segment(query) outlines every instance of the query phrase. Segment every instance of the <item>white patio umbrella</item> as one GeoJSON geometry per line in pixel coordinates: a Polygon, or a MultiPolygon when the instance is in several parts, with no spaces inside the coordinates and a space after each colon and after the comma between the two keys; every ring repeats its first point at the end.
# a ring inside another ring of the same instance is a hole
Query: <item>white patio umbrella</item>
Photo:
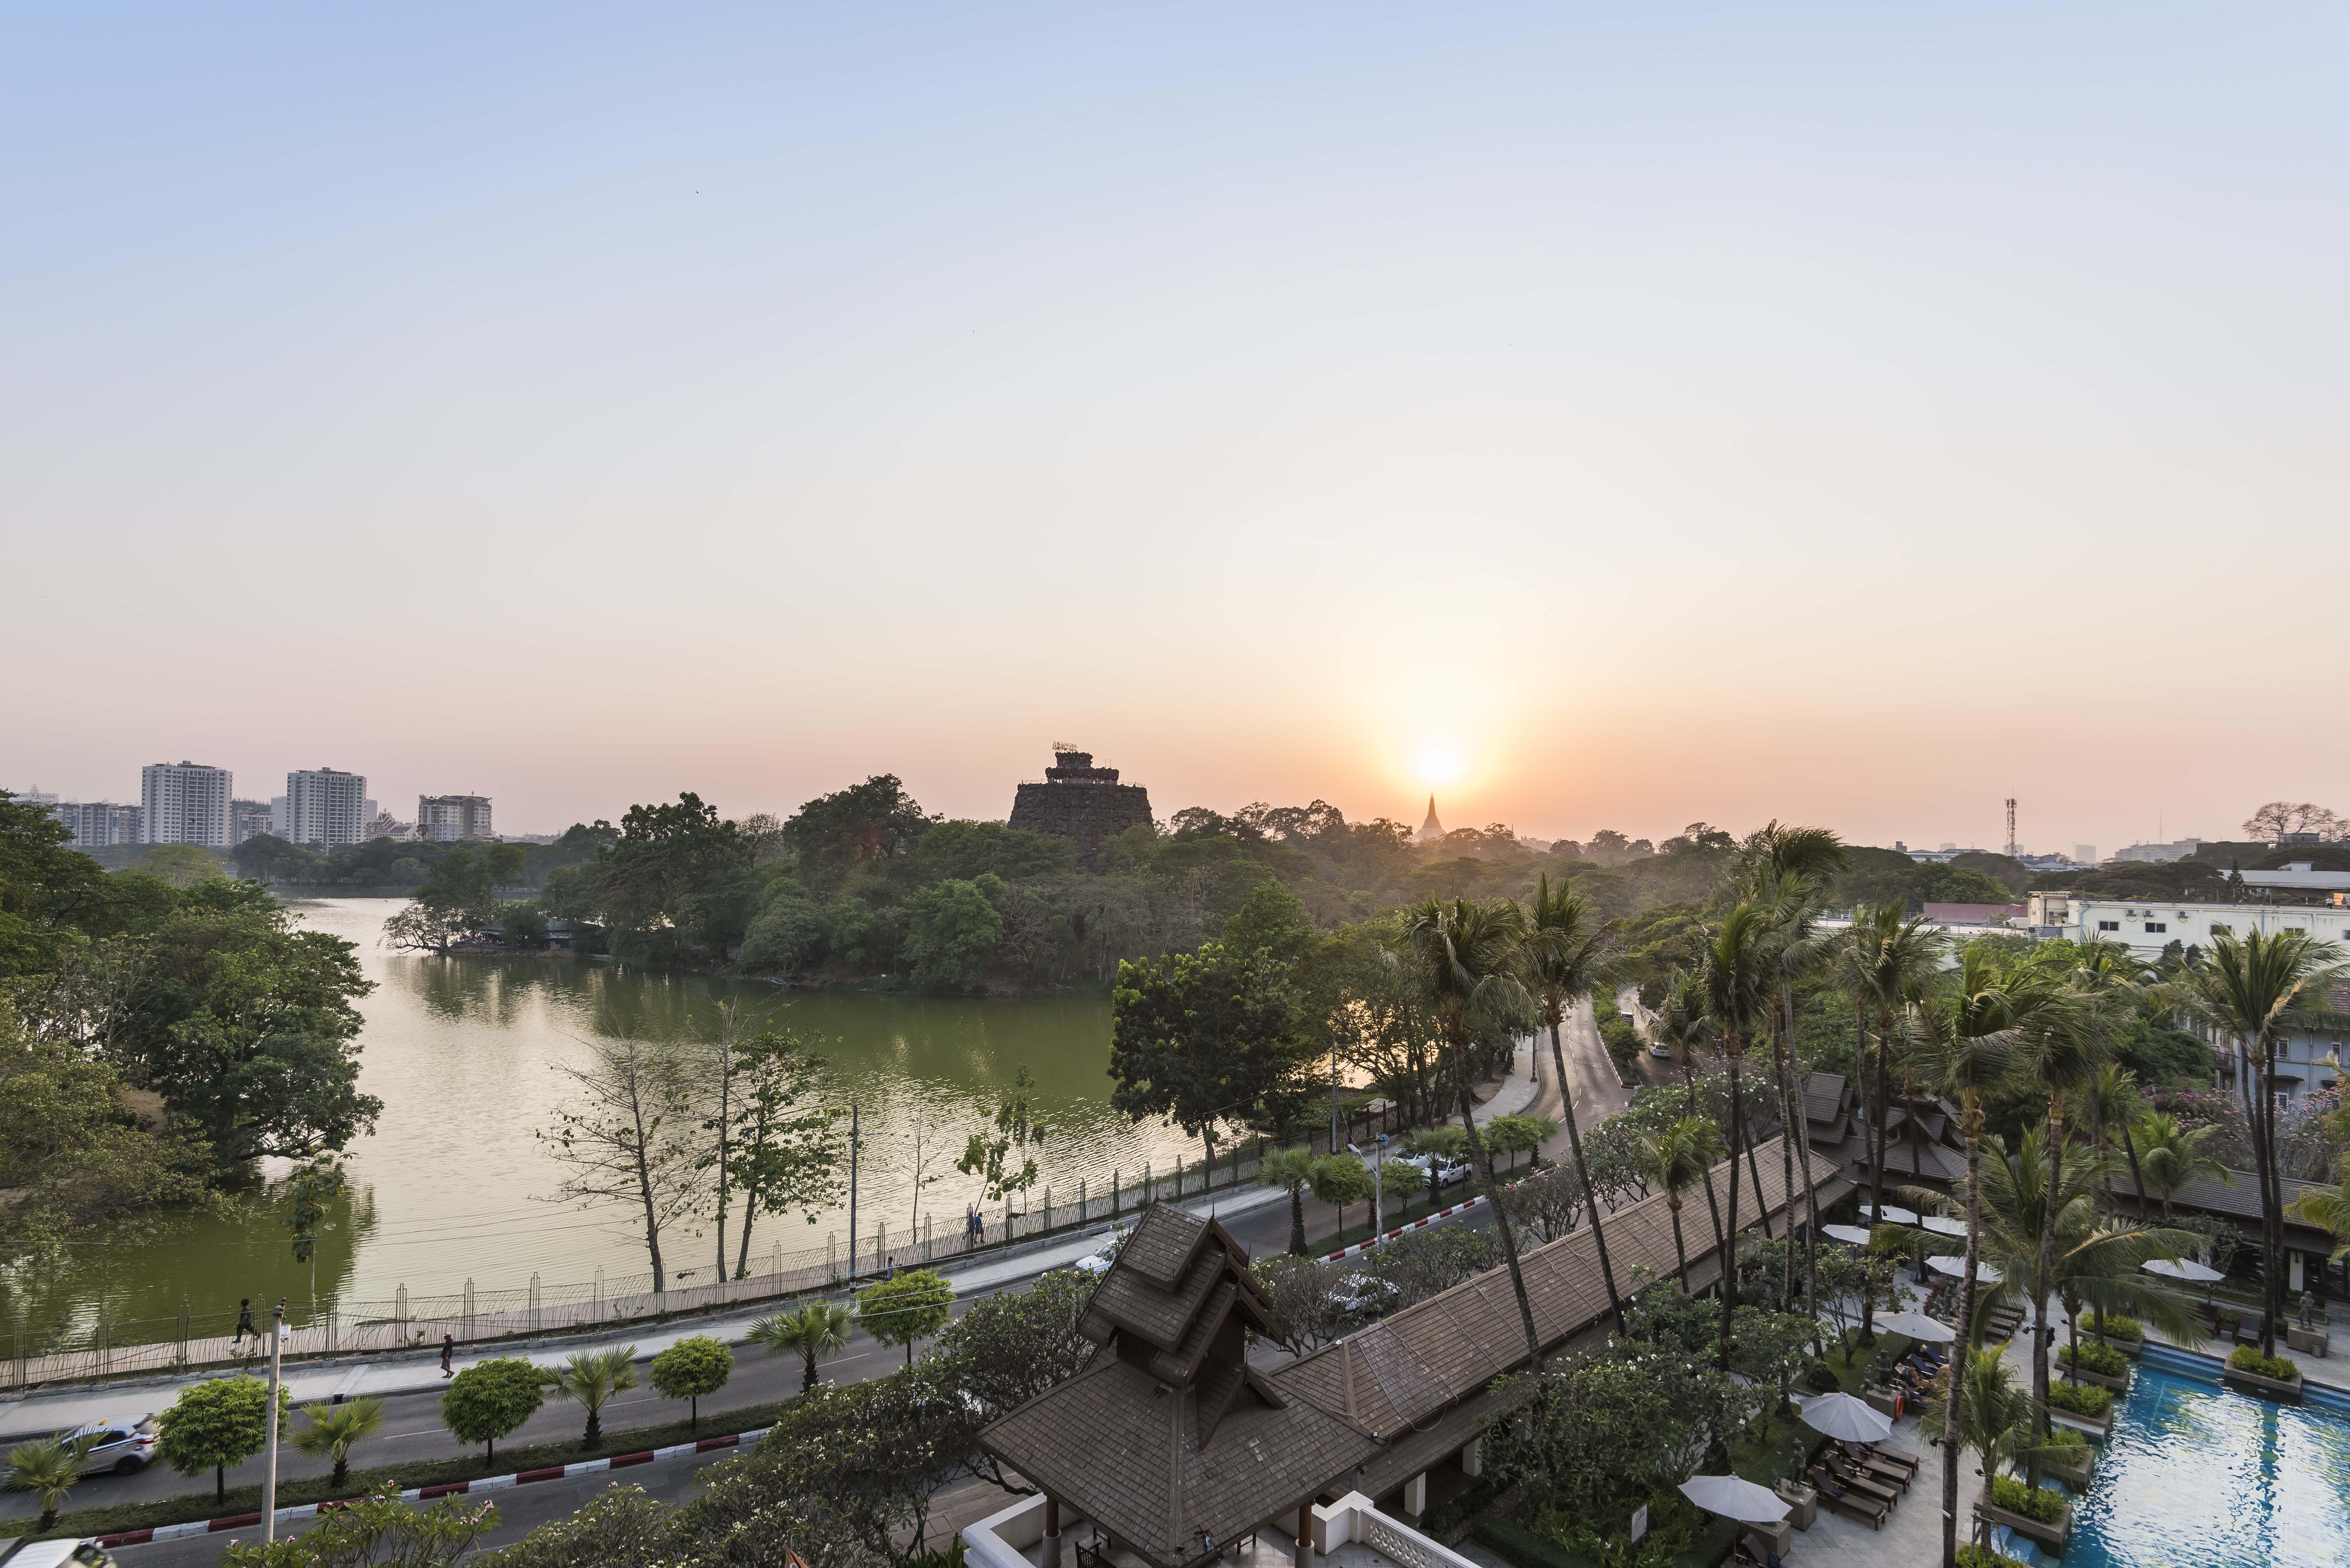
{"type": "Polygon", "coordinates": [[[1966,1223],[1961,1220],[1938,1215],[1928,1215],[1921,1218],[1920,1224],[1925,1230],[1941,1235],[1952,1237],[1963,1237],[1966,1233],[1966,1223]]]}
{"type": "Polygon", "coordinates": [[[1865,1228],[1835,1224],[1828,1224],[1822,1227],[1823,1234],[1833,1240],[1856,1246],[1867,1246],[1871,1241],[1871,1233],[1865,1228]]]}
{"type": "Polygon", "coordinates": [[[2219,1282],[2226,1277],[2223,1273],[2192,1260],[2156,1259],[2141,1264],[2144,1271],[2183,1282],[2208,1283],[2219,1282]]]}
{"type": "Polygon", "coordinates": [[[1788,1516],[1789,1505],[1768,1489],[1734,1475],[1692,1477],[1678,1489],[1700,1509],[1741,1522],[1776,1523],[1788,1516]]]}
{"type": "Polygon", "coordinates": [[[1880,1210],[1868,1204],[1861,1204],[1861,1212],[1865,1215],[1872,1215],[1882,1222],[1909,1225],[1916,1225],[1918,1221],[1919,1216],[1913,1210],[1894,1206],[1887,1206],[1880,1210]]]}
{"type": "Polygon", "coordinates": [[[1956,1331],[1938,1320],[1919,1313],[1904,1311],[1876,1316],[1875,1325],[1878,1330],[1902,1334],[1913,1340],[1937,1344],[1953,1342],[1957,1337],[1956,1331]]]}
{"type": "MultiPolygon", "coordinates": [[[[1935,1256],[1926,1259],[1926,1265],[1937,1272],[1954,1278],[1964,1278],[1965,1264],[1963,1257],[1949,1256],[1935,1256]]],[[[1976,1275],[1978,1282],[1995,1284],[2002,1282],[2003,1274],[1996,1266],[1984,1262],[1978,1262],[1976,1275]]]]}
{"type": "Polygon", "coordinates": [[[1877,1442],[1890,1437],[1893,1429],[1892,1420],[1860,1399],[1843,1392],[1819,1395],[1801,1402],[1803,1422],[1830,1438],[1846,1441],[1877,1442]]]}

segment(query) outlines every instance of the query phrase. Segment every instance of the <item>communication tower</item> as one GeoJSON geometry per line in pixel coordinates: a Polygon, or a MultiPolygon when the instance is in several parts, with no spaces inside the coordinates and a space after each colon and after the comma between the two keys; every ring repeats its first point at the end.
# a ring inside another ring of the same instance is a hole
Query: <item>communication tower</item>
{"type": "Polygon", "coordinates": [[[2015,797],[2008,797],[2005,801],[2006,823],[2006,854],[2012,858],[2017,857],[2018,849],[2015,819],[2017,804],[2015,797]]]}

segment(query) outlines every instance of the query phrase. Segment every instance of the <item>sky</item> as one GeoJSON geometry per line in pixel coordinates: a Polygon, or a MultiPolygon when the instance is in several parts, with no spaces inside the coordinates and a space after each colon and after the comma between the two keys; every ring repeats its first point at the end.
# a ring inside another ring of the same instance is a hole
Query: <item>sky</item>
{"type": "Polygon", "coordinates": [[[1997,845],[2009,794],[2028,849],[2224,836],[2273,797],[2350,806],[2338,697],[2350,656],[2323,607],[2343,578],[2350,337],[2343,7],[2136,4],[990,6],[13,5],[0,26],[0,786],[135,800],[141,763],[188,758],[235,769],[239,795],[280,794],[289,767],[347,767],[400,815],[419,791],[491,794],[504,831],[551,830],[690,788],[739,815],[893,771],[931,810],[999,818],[1057,741],[1085,745],[1149,787],[1156,810],[1310,801],[1417,822],[1433,784],[1449,826],[1502,822],[1536,837],[1815,821],[1864,843],[1997,845]]]}

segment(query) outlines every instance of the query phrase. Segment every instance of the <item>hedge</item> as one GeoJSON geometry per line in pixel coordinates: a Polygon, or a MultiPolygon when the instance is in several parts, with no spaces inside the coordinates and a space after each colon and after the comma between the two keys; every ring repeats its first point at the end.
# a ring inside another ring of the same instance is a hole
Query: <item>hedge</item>
{"type": "MultiPolygon", "coordinates": [[[[2125,1315],[2109,1314],[2103,1320],[2102,1336],[2108,1339],[2143,1341],[2143,1326],[2137,1319],[2125,1315]]],[[[2095,1331],[2095,1321],[2093,1317],[2089,1322],[2089,1326],[2095,1331]]]]}
{"type": "Polygon", "coordinates": [[[2116,1377],[2125,1376],[2128,1369],[2127,1356],[2109,1345],[2085,1341],[2076,1345],[2067,1345],[2059,1350],[2059,1360],[2062,1364],[2104,1376],[2116,1377]]]}
{"type": "Polygon", "coordinates": [[[2019,1479],[2002,1475],[1993,1479],[1992,1505],[2006,1511],[2052,1525],[2062,1516],[2066,1500],[2063,1493],[2048,1487],[2031,1488],[2019,1479]]]}
{"type": "Polygon", "coordinates": [[[2095,1386],[2054,1382],[2050,1385],[2048,1401],[2050,1407],[2091,1419],[2106,1419],[2110,1414],[2114,1399],[2110,1391],[2095,1386]]]}
{"type": "Polygon", "coordinates": [[[2006,1556],[1987,1546],[1969,1542],[1958,1547],[1956,1560],[1959,1568],[2026,1568],[2021,1560],[2006,1556]]]}
{"type": "Polygon", "coordinates": [[[2299,1372],[2294,1364],[2283,1358],[2262,1355],[2255,1346],[2242,1345],[2230,1352],[2228,1365],[2234,1370],[2280,1382],[2292,1382],[2298,1379],[2299,1372]]]}

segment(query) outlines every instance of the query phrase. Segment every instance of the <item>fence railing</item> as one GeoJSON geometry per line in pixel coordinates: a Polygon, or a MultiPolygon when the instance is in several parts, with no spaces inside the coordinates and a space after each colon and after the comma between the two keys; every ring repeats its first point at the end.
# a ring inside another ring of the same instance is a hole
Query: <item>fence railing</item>
{"type": "MultiPolygon", "coordinates": [[[[1049,1234],[1131,1216],[1149,1204],[1253,1185],[1268,1139],[1254,1137],[1196,1163],[1179,1158],[1173,1170],[1112,1171],[1107,1184],[1080,1179],[1075,1190],[1047,1187],[946,1220],[926,1213],[917,1228],[878,1223],[848,1241],[829,1234],[823,1247],[788,1252],[771,1243],[764,1271],[742,1278],[687,1284],[708,1269],[671,1270],[656,1292],[650,1272],[547,1287],[536,1273],[523,1288],[481,1292],[470,1278],[457,1293],[414,1297],[403,1284],[390,1301],[322,1303],[314,1317],[301,1302],[289,1303],[288,1356],[323,1356],[429,1347],[452,1337],[459,1345],[613,1326],[840,1288],[891,1270],[963,1260],[1049,1234]]],[[[233,1313],[195,1314],[185,1308],[173,1319],[112,1320],[102,1309],[88,1329],[46,1333],[16,1327],[0,1388],[257,1363],[266,1343],[251,1330],[240,1334],[233,1313]]],[[[1390,1130],[1394,1111],[1356,1112],[1341,1124],[1340,1143],[1359,1142],[1390,1130]]],[[[1310,1140],[1322,1151],[1330,1132],[1326,1121],[1310,1140]]]]}

